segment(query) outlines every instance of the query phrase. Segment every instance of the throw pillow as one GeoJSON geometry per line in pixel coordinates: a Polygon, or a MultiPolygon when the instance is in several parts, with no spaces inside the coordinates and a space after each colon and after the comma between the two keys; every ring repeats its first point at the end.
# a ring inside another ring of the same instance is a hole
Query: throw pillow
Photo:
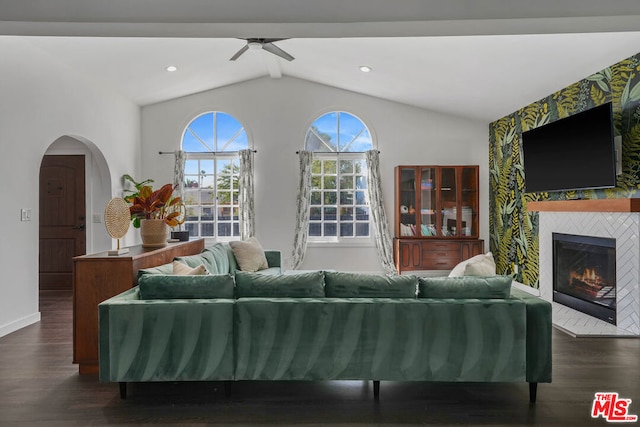
{"type": "Polygon", "coordinates": [[[140,298],[145,300],[154,299],[234,299],[234,277],[228,274],[212,275],[193,275],[181,276],[156,274],[158,275],[145,275],[139,279],[138,283],[140,294],[140,298]]]}
{"type": "Polygon", "coordinates": [[[260,273],[237,271],[235,275],[236,285],[236,292],[237,298],[248,297],[281,298],[321,298],[325,296],[324,285],[324,275],[322,271],[316,271],[297,274],[285,275],[268,275],[260,273]]]}
{"type": "Polygon", "coordinates": [[[185,264],[178,261],[173,261],[173,275],[204,275],[208,274],[206,267],[202,264],[195,267],[191,267],[185,264]]]}
{"type": "Polygon", "coordinates": [[[495,262],[492,256],[491,251],[483,257],[472,262],[471,261],[466,264],[464,271],[464,276],[496,276],[496,267],[495,262]]]}
{"type": "Polygon", "coordinates": [[[253,272],[268,268],[268,264],[266,258],[263,248],[255,237],[251,237],[250,239],[243,241],[234,241],[228,242],[231,248],[241,271],[253,272]]]}
{"type": "Polygon", "coordinates": [[[493,261],[493,257],[491,252],[484,254],[480,254],[463,261],[458,264],[453,268],[449,274],[449,277],[461,277],[465,275],[465,268],[468,263],[473,263],[478,262],[484,260],[489,260],[493,263],[495,271],[495,262],[493,261]]]}
{"type": "Polygon", "coordinates": [[[417,277],[412,275],[402,276],[389,276],[343,272],[327,272],[325,274],[325,292],[327,297],[344,298],[415,298],[417,289],[418,281],[417,277]]]}

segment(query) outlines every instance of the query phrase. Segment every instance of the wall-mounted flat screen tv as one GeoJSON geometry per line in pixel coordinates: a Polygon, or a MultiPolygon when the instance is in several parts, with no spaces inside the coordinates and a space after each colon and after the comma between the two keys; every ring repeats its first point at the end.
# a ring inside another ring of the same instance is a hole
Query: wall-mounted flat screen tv
{"type": "Polygon", "coordinates": [[[524,161],[525,192],[544,192],[585,189],[611,188],[616,186],[616,160],[611,102],[590,109],[539,127],[522,133],[522,145],[524,161]]]}

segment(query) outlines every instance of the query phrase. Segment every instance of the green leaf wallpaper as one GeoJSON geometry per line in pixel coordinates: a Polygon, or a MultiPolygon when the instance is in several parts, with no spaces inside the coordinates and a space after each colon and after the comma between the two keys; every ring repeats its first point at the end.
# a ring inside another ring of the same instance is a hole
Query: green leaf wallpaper
{"type": "Polygon", "coordinates": [[[527,212],[527,202],[535,200],[548,200],[622,198],[640,197],[640,57],[639,53],[552,94],[490,124],[489,133],[490,206],[489,210],[490,232],[490,249],[494,254],[498,274],[512,274],[514,264],[519,266],[515,279],[534,288],[539,288],[539,246],[538,233],[539,227],[538,212],[527,212]],[[622,136],[622,175],[618,177],[617,187],[613,189],[544,193],[524,193],[525,179],[520,139],[522,132],[610,101],[612,101],[614,117],[614,127],[622,136]]]}

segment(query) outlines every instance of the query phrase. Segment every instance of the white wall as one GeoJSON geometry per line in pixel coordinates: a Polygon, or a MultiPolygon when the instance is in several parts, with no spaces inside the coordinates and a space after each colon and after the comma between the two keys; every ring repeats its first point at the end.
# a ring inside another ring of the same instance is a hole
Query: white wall
{"type": "MultiPolygon", "coordinates": [[[[285,267],[290,265],[295,217],[298,169],[297,150],[302,149],[306,131],[312,122],[323,113],[334,110],[348,111],[362,119],[369,128],[381,154],[381,165],[384,182],[383,190],[390,227],[393,233],[394,166],[402,164],[480,164],[481,182],[481,237],[488,243],[488,167],[487,124],[436,113],[297,79],[285,77],[281,79],[262,78],[153,105],[142,108],[142,176],[135,178],[152,178],[159,184],[172,182],[173,156],[159,155],[157,151],[172,151],[179,148],[182,132],[191,119],[206,111],[224,111],[233,115],[243,123],[257,153],[255,157],[256,215],[256,234],[264,247],[282,250],[285,267]]],[[[342,248],[310,246],[301,269],[325,268],[352,271],[382,271],[374,246],[342,248]]]]}
{"type": "MultiPolygon", "coordinates": [[[[0,142],[3,153],[0,157],[0,179],[2,183],[3,212],[2,243],[0,251],[0,270],[4,274],[0,284],[0,337],[39,319],[38,304],[38,217],[39,171],[42,158],[49,146],[61,137],[69,135],[88,144],[91,151],[106,161],[111,184],[111,194],[120,194],[120,177],[124,172],[135,173],[140,166],[139,151],[140,120],[139,108],[122,97],[92,83],[30,44],[27,39],[0,36],[0,142]],[[32,222],[20,222],[20,208],[32,208],[32,222]]],[[[92,208],[105,205],[109,195],[103,200],[92,200],[92,208]]],[[[93,235],[91,241],[104,245],[107,240],[93,235]]],[[[100,171],[94,178],[105,176],[105,171],[100,171]]]]}

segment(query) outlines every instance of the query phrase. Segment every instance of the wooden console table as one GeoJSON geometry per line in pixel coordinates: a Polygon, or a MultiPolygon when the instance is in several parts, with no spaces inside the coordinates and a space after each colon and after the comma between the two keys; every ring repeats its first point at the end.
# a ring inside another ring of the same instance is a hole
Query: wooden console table
{"type": "Polygon", "coordinates": [[[140,245],[130,247],[128,253],[117,256],[109,256],[106,251],[98,253],[80,256],[73,258],[73,363],[79,364],[79,374],[98,374],[98,311],[97,307],[99,303],[136,285],[138,270],[168,263],[172,261],[175,257],[196,254],[204,250],[204,238],[185,242],[170,243],[163,248],[153,249],[144,248],[140,245]]]}

